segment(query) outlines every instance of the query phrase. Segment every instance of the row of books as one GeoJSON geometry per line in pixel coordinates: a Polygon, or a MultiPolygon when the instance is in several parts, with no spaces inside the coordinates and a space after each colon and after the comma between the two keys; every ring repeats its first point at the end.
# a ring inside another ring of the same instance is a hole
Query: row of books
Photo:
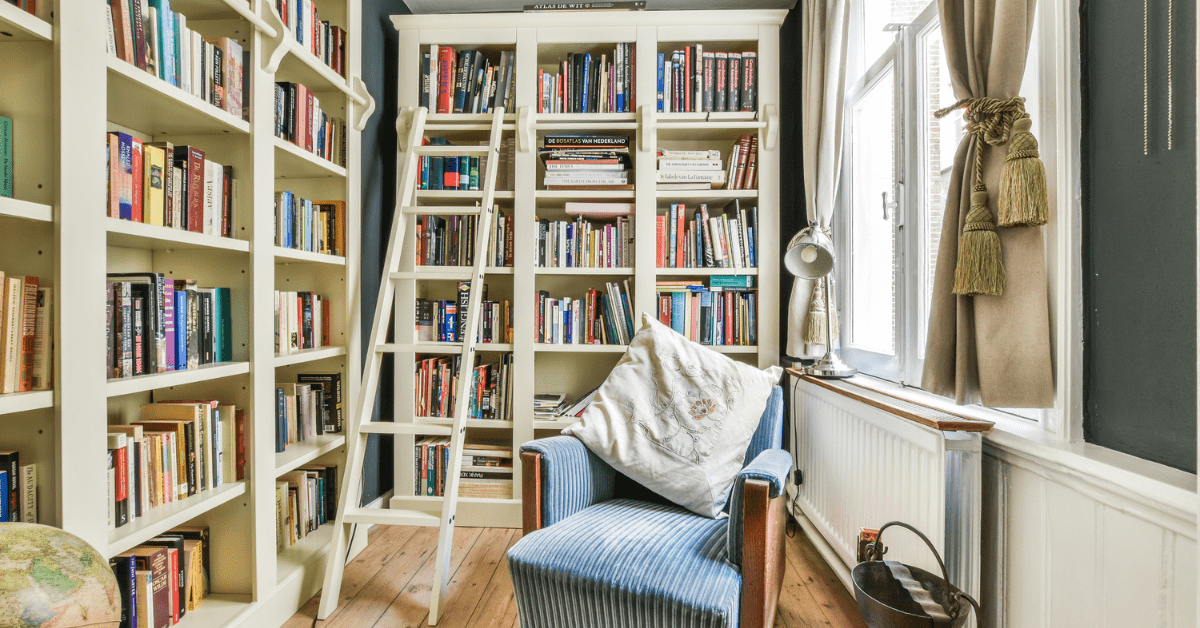
{"type": "Polygon", "coordinates": [[[215,490],[224,484],[244,479],[246,454],[246,428],[243,410],[216,400],[187,400],[183,401],[163,401],[141,406],[139,419],[127,425],[108,425],[109,530],[120,528],[139,518],[147,516],[156,508],[208,491],[215,490]]]}
{"type": "Polygon", "coordinates": [[[420,105],[435,113],[488,113],[501,106],[507,112],[512,112],[514,85],[515,52],[502,50],[498,57],[476,50],[460,50],[447,46],[430,45],[427,49],[422,51],[421,68],[420,105]]]}
{"type": "Polygon", "coordinates": [[[697,44],[667,53],[659,53],[657,59],[657,110],[661,112],[716,112],[757,111],[757,53],[753,51],[738,52],[721,52],[705,51],[702,44],[697,44]]]}
{"type": "Polygon", "coordinates": [[[0,270],[0,394],[50,389],[52,385],[53,367],[53,288],[41,286],[41,279],[35,276],[7,276],[0,270]]]}
{"type": "Polygon", "coordinates": [[[575,399],[568,401],[565,394],[557,393],[539,393],[534,395],[533,406],[534,418],[546,420],[580,416],[593,401],[599,389],[598,387],[575,399]]]}
{"type": "Polygon", "coordinates": [[[335,517],[337,502],[338,467],[331,465],[311,464],[279,476],[276,486],[277,551],[281,551],[295,544],[335,517]]]}
{"type": "Polygon", "coordinates": [[[727,179],[720,153],[716,150],[687,150],[675,151],[659,149],[657,157],[656,181],[659,189],[706,190],[726,187],[727,179]]]}
{"type": "Polygon", "coordinates": [[[345,46],[347,39],[347,33],[343,28],[333,25],[328,21],[321,21],[316,4],[311,0],[276,0],[275,7],[287,31],[306,51],[315,56],[340,75],[345,76],[345,46]]]}
{"type": "Polygon", "coordinates": [[[13,148],[14,144],[14,124],[12,118],[0,115],[0,197],[14,198],[15,176],[15,169],[13,148]]]}
{"type": "MultiPolygon", "coordinates": [[[[415,416],[453,418],[458,388],[461,356],[439,356],[416,361],[414,380],[415,404],[415,416]]],[[[500,356],[499,362],[479,364],[471,369],[471,387],[472,395],[468,402],[467,419],[512,421],[512,371],[513,357],[510,352],[500,356]]]]}
{"type": "Polygon", "coordinates": [[[210,589],[210,557],[212,553],[209,527],[204,525],[182,525],[148,540],[138,546],[109,558],[109,565],[115,575],[121,600],[121,625],[139,628],[165,628],[179,624],[188,612],[196,611],[210,589]]]}
{"type": "Polygon", "coordinates": [[[167,279],[162,273],[116,273],[107,276],[107,372],[110,379],[198,368],[203,365],[231,361],[233,357],[231,292],[229,288],[202,288],[190,279],[167,279]]]}
{"type": "Polygon", "coordinates": [[[309,89],[301,83],[277,82],[275,88],[275,135],[307,152],[340,166],[346,166],[346,120],[328,115],[320,107],[320,99],[309,89]]]}
{"type": "Polygon", "coordinates": [[[189,145],[175,145],[170,142],[147,142],[123,132],[111,132],[107,135],[108,175],[108,217],[224,237],[233,237],[236,209],[237,183],[232,166],[220,165],[198,147],[189,145]]]}
{"type": "Polygon", "coordinates": [[[707,345],[757,346],[757,291],[752,288],[752,278],[747,276],[716,276],[709,278],[709,287],[695,281],[661,281],[656,284],[659,320],[693,341],[707,345]]]}
{"type": "MultiPolygon", "coordinates": [[[[513,452],[510,442],[492,439],[467,440],[463,445],[459,479],[459,497],[474,498],[511,499],[513,494],[513,452]]],[[[443,494],[447,470],[450,466],[450,439],[445,437],[426,437],[414,444],[414,495],[439,496],[443,494]]]]}
{"type": "Polygon", "coordinates": [[[37,472],[35,463],[20,465],[20,452],[13,450],[0,452],[0,522],[15,522],[38,523],[37,494],[37,472]]]}
{"type": "Polygon", "coordinates": [[[730,152],[730,158],[726,189],[745,190],[757,190],[757,172],[758,134],[743,134],[733,145],[730,152]]]}
{"type": "Polygon", "coordinates": [[[573,221],[550,221],[546,219],[538,219],[536,233],[538,266],[561,268],[624,268],[633,266],[633,228],[628,217],[619,215],[613,223],[597,224],[580,216],[573,221]]]}
{"type": "Polygon", "coordinates": [[[274,314],[275,350],[277,355],[289,354],[297,351],[329,346],[330,342],[331,312],[329,300],[315,293],[307,291],[292,292],[284,291],[275,291],[273,304],[274,314]]]}
{"type": "MultiPolygon", "coordinates": [[[[420,266],[472,266],[475,262],[474,254],[476,238],[477,217],[456,215],[446,216],[425,215],[416,217],[416,264],[420,266]]],[[[512,267],[515,250],[513,228],[514,217],[501,213],[499,206],[495,206],[487,255],[487,265],[493,267],[512,267]]]]}
{"type": "Polygon", "coordinates": [[[565,60],[561,61],[554,70],[538,69],[538,113],[628,113],[636,110],[636,61],[635,46],[630,43],[617,43],[611,53],[595,55],[588,53],[568,53],[565,60]]]}
{"type": "MultiPolygon", "coordinates": [[[[479,191],[485,184],[484,178],[487,170],[489,154],[452,156],[423,155],[419,157],[419,174],[418,188],[422,190],[456,190],[479,191]]],[[[496,190],[513,190],[515,182],[515,140],[510,137],[500,142],[496,176],[497,182],[496,190]]],[[[426,138],[423,139],[423,145],[450,146],[454,144],[444,138],[426,138]]],[[[480,141],[478,145],[486,145],[487,141],[480,141]]]]}
{"type": "MultiPolygon", "coordinates": [[[[458,282],[457,300],[432,300],[418,297],[415,303],[415,322],[418,341],[425,342],[462,342],[466,336],[466,329],[470,286],[469,282],[458,282]]],[[[481,328],[477,342],[486,343],[512,343],[513,330],[512,309],[510,301],[488,301],[485,284],[481,313],[481,328]]]]}
{"type": "Polygon", "coordinates": [[[284,248],[341,256],[346,255],[345,212],[345,202],[338,200],[307,200],[290,191],[282,191],[275,194],[275,245],[284,248]]]}
{"type": "Polygon", "coordinates": [[[343,389],[340,371],[327,373],[301,373],[296,376],[296,382],[277,383],[275,388],[276,402],[275,407],[276,453],[284,452],[287,446],[299,442],[310,441],[323,434],[340,433],[343,427],[342,402],[343,389]]]}
{"type": "Polygon", "coordinates": [[[182,90],[240,119],[248,119],[248,107],[243,106],[243,88],[249,85],[249,51],[244,51],[239,42],[227,37],[203,38],[200,33],[188,29],[186,16],[172,10],[169,0],[110,0],[108,7],[108,52],[182,90]]]}
{"type": "Polygon", "coordinates": [[[634,190],[631,172],[632,163],[629,152],[629,137],[617,135],[545,135],[540,155],[545,167],[543,186],[548,190],[634,190]]]}
{"type": "Polygon", "coordinates": [[[757,268],[758,206],[746,207],[740,199],[735,199],[725,206],[721,214],[710,214],[706,204],[700,204],[688,219],[688,210],[685,204],[671,204],[668,214],[656,216],[657,252],[657,268],[757,268]]]}
{"type": "Polygon", "coordinates": [[[548,291],[539,291],[537,305],[537,342],[549,344],[628,344],[634,333],[632,306],[629,287],[627,279],[622,286],[615,282],[607,282],[604,291],[594,289],[588,290],[583,298],[551,298],[548,291]]]}

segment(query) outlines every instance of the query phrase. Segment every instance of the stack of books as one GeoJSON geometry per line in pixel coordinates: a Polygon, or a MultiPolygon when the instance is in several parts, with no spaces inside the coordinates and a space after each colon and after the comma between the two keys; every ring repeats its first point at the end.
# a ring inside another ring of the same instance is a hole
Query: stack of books
{"type": "Polygon", "coordinates": [[[320,101],[312,90],[299,83],[281,82],[276,84],[275,95],[275,136],[294,144],[301,149],[340,166],[346,166],[346,120],[328,115],[320,107],[320,101]]]}
{"type": "Polygon", "coordinates": [[[290,191],[276,192],[275,201],[275,245],[284,248],[341,256],[346,255],[345,214],[345,202],[337,200],[307,200],[290,191]]]}
{"type": "Polygon", "coordinates": [[[537,267],[572,268],[624,268],[633,266],[633,229],[629,217],[620,216],[613,223],[600,224],[578,217],[573,221],[551,221],[538,218],[537,257],[537,267]]]}
{"type": "Polygon", "coordinates": [[[172,11],[168,0],[112,0],[108,4],[108,52],[129,63],[240,119],[249,120],[249,102],[243,103],[243,86],[249,85],[250,51],[244,51],[237,41],[227,37],[203,39],[199,33],[188,29],[186,16],[172,11]]]}
{"type": "Polygon", "coordinates": [[[53,289],[41,285],[41,280],[35,276],[7,276],[0,270],[0,394],[51,389],[53,373],[53,289]]]}
{"type": "Polygon", "coordinates": [[[697,281],[660,281],[655,285],[658,296],[658,313],[660,321],[691,340],[706,345],[728,345],[751,346],[757,345],[757,292],[753,287],[753,278],[748,276],[712,276],[707,287],[697,281]]]}
{"type": "MultiPolygon", "coordinates": [[[[478,439],[465,441],[463,449],[459,480],[459,496],[470,498],[511,499],[513,494],[512,448],[507,441],[478,439]]],[[[414,445],[414,495],[443,496],[446,472],[449,467],[450,441],[444,437],[426,437],[414,445]]]]}
{"type": "Polygon", "coordinates": [[[328,299],[311,292],[290,292],[276,291],[274,297],[275,349],[277,355],[283,355],[302,350],[330,346],[330,305],[328,299]]]}
{"type": "Polygon", "coordinates": [[[725,186],[727,179],[719,150],[695,150],[673,151],[659,149],[656,176],[659,190],[698,190],[717,189],[725,186]]]}
{"type": "Polygon", "coordinates": [[[343,425],[342,408],[342,385],[340,372],[326,373],[304,373],[297,375],[296,382],[277,383],[275,388],[276,400],[275,409],[276,453],[284,452],[287,446],[297,442],[310,441],[323,434],[340,433],[343,425]]]}
{"type": "Polygon", "coordinates": [[[211,546],[209,528],[204,525],[185,525],[176,527],[133,548],[110,558],[108,563],[116,578],[122,606],[122,625],[155,628],[163,628],[179,624],[189,612],[196,611],[210,589],[209,583],[211,546]]]}
{"type": "MultiPolygon", "coordinates": [[[[457,298],[453,300],[433,300],[417,297],[415,304],[415,324],[418,342],[461,342],[465,339],[469,300],[470,282],[457,282],[457,298]]],[[[513,325],[511,301],[487,301],[487,284],[483,289],[483,298],[481,314],[481,329],[476,342],[483,343],[512,343],[513,325]]]]}
{"type": "Polygon", "coordinates": [[[32,463],[20,465],[20,451],[0,451],[0,522],[13,522],[38,523],[37,492],[37,475],[36,464],[32,463]]]}
{"type": "Polygon", "coordinates": [[[535,394],[534,401],[534,415],[535,419],[549,420],[580,416],[593,401],[600,387],[598,387],[571,401],[567,401],[566,396],[562,394],[547,393],[535,394]]]}
{"type": "Polygon", "coordinates": [[[110,379],[196,368],[203,365],[232,361],[233,357],[232,298],[230,288],[200,288],[193,279],[166,279],[162,273],[122,273],[107,275],[107,372],[110,379]]]}
{"type": "Polygon", "coordinates": [[[721,215],[710,215],[706,204],[701,204],[688,219],[688,208],[683,204],[671,204],[668,214],[656,216],[657,252],[657,268],[757,268],[757,255],[758,217],[757,206],[746,208],[739,198],[726,205],[721,215]]]}
{"type": "Polygon", "coordinates": [[[322,21],[318,15],[317,8],[313,0],[275,0],[276,9],[287,31],[305,50],[314,55],[340,75],[345,76],[345,46],[347,38],[347,32],[340,27],[331,25],[330,21],[322,21]]]}
{"type": "Polygon", "coordinates": [[[236,210],[237,184],[232,167],[217,163],[201,149],[193,145],[175,145],[169,142],[144,142],[138,138],[122,132],[109,132],[105,148],[108,152],[108,217],[154,225],[187,230],[192,232],[225,237],[233,237],[236,210]]]}
{"type": "MultiPolygon", "coordinates": [[[[451,417],[455,406],[459,368],[461,356],[442,356],[417,361],[414,374],[415,394],[415,415],[421,417],[451,417]]],[[[467,419],[512,421],[512,354],[503,354],[498,362],[479,364],[472,368],[471,395],[469,400],[467,419]]]]}
{"type": "Polygon", "coordinates": [[[572,298],[552,299],[547,291],[538,291],[537,342],[547,344],[611,344],[628,345],[634,333],[632,303],[628,280],[626,280],[623,287],[615,282],[608,282],[604,291],[589,289],[583,298],[572,298]]]}
{"type": "Polygon", "coordinates": [[[618,43],[612,52],[596,55],[589,53],[569,53],[554,71],[539,68],[537,80],[540,87],[538,94],[538,113],[628,113],[636,110],[635,46],[630,43],[618,43]]]}
{"type": "Polygon", "coordinates": [[[279,476],[276,487],[277,551],[281,551],[295,544],[335,517],[337,504],[338,467],[333,465],[311,464],[279,476]]]}
{"type": "Polygon", "coordinates": [[[487,56],[479,50],[458,50],[448,46],[430,45],[427,50],[422,51],[421,68],[420,105],[435,113],[489,113],[498,107],[503,107],[506,112],[512,112],[514,85],[513,75],[515,64],[515,53],[507,50],[500,52],[499,56],[487,56]]]}
{"type": "Polygon", "coordinates": [[[244,479],[246,431],[243,410],[216,400],[181,400],[158,402],[141,406],[139,419],[128,425],[108,425],[109,529],[118,529],[136,519],[150,515],[153,509],[208,491],[216,490],[225,484],[244,479]]]}
{"type": "MultiPolygon", "coordinates": [[[[475,262],[475,250],[477,218],[473,216],[446,216],[427,215],[416,217],[416,265],[421,266],[472,266],[475,262]]],[[[513,266],[514,246],[514,221],[512,216],[505,214],[495,205],[492,220],[492,233],[489,240],[487,259],[487,267],[509,267],[513,266]]]]}
{"type": "Polygon", "coordinates": [[[719,52],[705,51],[701,43],[670,52],[657,55],[657,110],[661,112],[752,112],[757,110],[757,53],[752,51],[740,52],[719,52]]]}
{"type": "Polygon", "coordinates": [[[629,137],[608,135],[546,135],[540,153],[545,166],[544,185],[547,190],[634,190],[629,151],[629,137]]]}

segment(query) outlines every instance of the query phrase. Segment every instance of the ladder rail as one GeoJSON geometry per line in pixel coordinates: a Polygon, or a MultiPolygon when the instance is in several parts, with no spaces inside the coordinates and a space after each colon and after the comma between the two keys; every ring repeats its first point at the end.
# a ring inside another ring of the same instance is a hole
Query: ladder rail
{"type": "Polygon", "coordinates": [[[445,475],[442,504],[441,523],[430,603],[429,625],[436,625],[447,595],[452,541],[457,508],[458,487],[461,468],[466,416],[472,391],[472,378],[482,307],[481,303],[483,278],[487,265],[487,252],[495,210],[494,206],[497,168],[499,159],[499,145],[503,120],[504,108],[499,107],[494,110],[489,143],[489,156],[485,176],[484,204],[477,222],[474,262],[468,305],[468,310],[459,369],[459,378],[450,443],[450,463],[445,475]]]}

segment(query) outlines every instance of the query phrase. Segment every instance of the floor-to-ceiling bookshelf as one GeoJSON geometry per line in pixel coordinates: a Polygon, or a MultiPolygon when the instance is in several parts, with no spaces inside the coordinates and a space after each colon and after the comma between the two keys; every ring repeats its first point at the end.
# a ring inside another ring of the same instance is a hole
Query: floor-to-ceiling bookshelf
{"type": "MultiPolygon", "coordinates": [[[[779,262],[779,29],[786,11],[650,11],[392,16],[399,33],[398,102],[402,110],[420,105],[421,57],[429,45],[515,53],[515,105],[506,117],[505,137],[516,137],[515,186],[496,195],[501,212],[517,218],[514,266],[488,271],[489,299],[511,299],[515,321],[513,344],[478,345],[482,361],[491,362],[499,353],[513,353],[513,421],[468,421],[467,438],[495,438],[511,441],[514,449],[534,438],[556,434],[572,420],[533,420],[533,396],[545,392],[564,393],[571,399],[599,385],[626,350],[622,345],[537,344],[534,303],[539,290],[571,296],[609,281],[629,281],[636,319],[641,312],[657,312],[656,281],[702,279],[724,274],[751,275],[758,290],[758,343],[753,346],[717,346],[711,347],[745,363],[766,367],[778,362],[779,262]],[[735,198],[757,205],[759,214],[758,264],[749,269],[656,268],[656,215],[664,214],[672,203],[720,208],[735,198]],[[656,111],[657,55],[699,42],[707,50],[758,53],[757,108],[753,111],[721,113],[661,113],[656,111]],[[564,220],[566,201],[613,200],[633,203],[634,264],[626,268],[543,268],[535,265],[534,217],[564,220]],[[568,52],[605,53],[619,42],[635,45],[636,110],[625,113],[537,113],[537,70],[553,70],[568,52]],[[608,191],[545,191],[537,149],[546,133],[617,133],[630,137],[636,189],[608,191]],[[742,134],[758,136],[758,190],[658,190],[655,179],[657,149],[720,149],[727,160],[732,143],[742,134]]],[[[460,498],[459,524],[520,527],[520,458],[514,460],[515,493],[512,499],[460,498]]],[[[414,436],[396,436],[394,508],[439,510],[439,497],[414,495],[414,436]]],[[[465,144],[487,139],[488,115],[431,113],[427,120],[426,135],[465,144]]],[[[458,351],[432,343],[421,352],[396,354],[395,407],[413,407],[413,361],[431,355],[458,351]]],[[[395,315],[397,343],[408,343],[415,323],[410,294],[399,294],[395,315]]],[[[479,200],[479,192],[431,191],[418,195],[422,205],[465,205],[479,200]]],[[[451,298],[441,282],[430,280],[417,290],[431,298],[451,298]]],[[[444,270],[431,267],[413,267],[409,258],[405,270],[444,270]]]]}
{"type": "Polygon", "coordinates": [[[360,168],[358,120],[374,106],[360,81],[360,0],[315,0],[322,18],[347,29],[344,77],[287,37],[271,0],[174,0],[172,9],[187,17],[187,26],[207,37],[231,37],[251,54],[243,101],[252,114],[244,121],[106,52],[106,2],[46,1],[40,18],[0,2],[0,114],[15,120],[15,199],[0,198],[0,270],[16,275],[36,275],[54,289],[54,385],[51,391],[0,395],[0,449],[18,449],[24,462],[37,463],[40,523],[61,527],[87,541],[109,557],[180,524],[210,526],[211,595],[181,622],[190,627],[280,624],[319,588],[329,536],[327,527],[276,553],[276,477],[307,463],[341,464],[345,435],[330,434],[275,452],[275,385],[303,372],[341,372],[346,415],[352,413],[360,377],[358,316],[360,168]],[[106,525],[106,425],[135,421],[140,405],[162,399],[217,399],[245,410],[247,461],[245,478],[158,508],[111,532],[106,525]],[[201,368],[106,380],[106,273],[151,272],[231,289],[233,354],[231,360],[201,368]],[[200,146],[218,162],[233,167],[237,183],[232,238],[207,235],[108,217],[105,139],[109,131],[121,131],[142,139],[200,146]],[[275,137],[275,82],[302,82],[319,96],[322,110],[347,121],[345,165],[336,165],[275,137]],[[274,196],[286,189],[306,198],[345,201],[347,249],[337,257],[276,247],[274,196]],[[274,291],[315,291],[330,300],[330,346],[281,355],[275,353],[274,291]]]}

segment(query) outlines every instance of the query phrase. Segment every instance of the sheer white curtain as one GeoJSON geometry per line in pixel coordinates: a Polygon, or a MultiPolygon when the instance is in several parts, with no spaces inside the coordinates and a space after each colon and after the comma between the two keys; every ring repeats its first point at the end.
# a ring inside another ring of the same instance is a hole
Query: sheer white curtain
{"type": "MultiPolygon", "coordinates": [[[[842,157],[843,115],[849,20],[849,0],[800,0],[802,15],[802,130],[803,170],[806,198],[806,210],[809,223],[828,229],[832,219],[842,157]]],[[[826,350],[823,345],[805,344],[809,308],[812,301],[814,281],[795,279],[789,309],[787,353],[794,357],[819,357],[826,350]]]]}

